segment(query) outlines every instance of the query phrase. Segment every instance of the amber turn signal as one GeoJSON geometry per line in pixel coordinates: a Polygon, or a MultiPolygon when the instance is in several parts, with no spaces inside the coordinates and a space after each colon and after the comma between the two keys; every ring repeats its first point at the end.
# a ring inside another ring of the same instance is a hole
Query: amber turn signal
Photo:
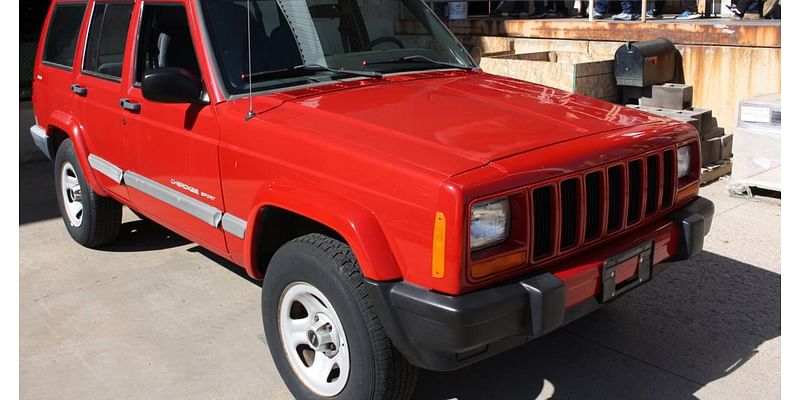
{"type": "Polygon", "coordinates": [[[440,212],[436,212],[434,222],[434,226],[432,252],[432,277],[439,279],[444,278],[445,270],[444,266],[445,256],[445,243],[446,221],[444,213],[440,212]]]}
{"type": "Polygon", "coordinates": [[[527,261],[527,253],[524,251],[517,252],[479,262],[472,264],[470,271],[472,278],[478,279],[483,277],[501,272],[521,265],[527,261]]]}

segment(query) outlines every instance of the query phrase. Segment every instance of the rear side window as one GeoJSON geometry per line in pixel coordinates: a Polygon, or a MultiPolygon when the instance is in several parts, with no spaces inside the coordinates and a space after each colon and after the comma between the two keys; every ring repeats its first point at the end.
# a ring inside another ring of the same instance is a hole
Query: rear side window
{"type": "Polygon", "coordinates": [[[43,60],[48,63],[71,68],[73,64],[76,44],[86,6],[85,4],[61,4],[55,6],[46,39],[43,60]]]}
{"type": "Polygon", "coordinates": [[[83,68],[84,72],[94,73],[117,80],[121,77],[123,58],[128,28],[130,21],[132,9],[132,4],[109,3],[105,4],[101,3],[95,5],[90,23],[83,68]]]}

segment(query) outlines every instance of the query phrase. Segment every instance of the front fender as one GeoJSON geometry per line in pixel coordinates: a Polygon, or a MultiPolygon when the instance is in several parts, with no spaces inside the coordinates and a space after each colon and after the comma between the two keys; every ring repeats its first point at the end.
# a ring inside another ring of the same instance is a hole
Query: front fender
{"type": "Polygon", "coordinates": [[[48,147],[50,147],[51,154],[55,155],[57,148],[54,148],[55,144],[52,139],[52,132],[54,127],[66,133],[71,140],[80,164],[82,170],[87,181],[94,192],[101,196],[109,197],[109,195],[102,187],[97,180],[91,167],[88,162],[89,151],[84,140],[84,132],[78,120],[71,115],[61,111],[55,111],[50,115],[47,129],[46,130],[48,137],[48,147]]]}
{"type": "MultiPolygon", "coordinates": [[[[344,238],[355,254],[363,275],[367,278],[377,281],[388,281],[402,278],[402,273],[381,226],[374,214],[362,205],[337,193],[323,192],[318,188],[309,188],[272,183],[263,187],[250,209],[245,237],[255,238],[256,231],[260,215],[270,206],[278,207],[306,217],[330,228],[344,238]]],[[[255,260],[254,238],[245,243],[244,254],[245,269],[250,276],[258,279],[262,278],[255,260]]]]}

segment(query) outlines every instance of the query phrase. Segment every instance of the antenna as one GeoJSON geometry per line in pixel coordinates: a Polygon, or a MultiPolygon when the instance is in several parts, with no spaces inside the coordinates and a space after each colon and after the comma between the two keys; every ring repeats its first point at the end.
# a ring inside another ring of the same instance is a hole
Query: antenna
{"type": "Polygon", "coordinates": [[[251,39],[250,16],[250,0],[247,0],[247,17],[246,15],[247,23],[247,44],[248,66],[248,86],[249,110],[245,118],[246,122],[256,116],[253,109],[252,84],[252,67],[251,44],[251,39]]]}

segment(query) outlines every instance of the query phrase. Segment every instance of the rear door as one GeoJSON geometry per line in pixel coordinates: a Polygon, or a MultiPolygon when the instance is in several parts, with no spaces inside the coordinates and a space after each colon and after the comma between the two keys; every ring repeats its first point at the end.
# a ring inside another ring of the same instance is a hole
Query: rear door
{"type": "Polygon", "coordinates": [[[87,6],[85,2],[71,2],[55,4],[49,18],[45,23],[47,30],[44,42],[39,54],[40,60],[34,72],[33,83],[33,99],[37,115],[41,119],[38,124],[44,127],[48,125],[47,119],[53,111],[70,112],[71,85],[73,81],[77,44],[87,6]]]}
{"type": "Polygon", "coordinates": [[[152,102],[143,97],[141,83],[146,71],[161,68],[182,68],[205,82],[209,83],[207,73],[202,70],[195,50],[200,43],[189,19],[189,11],[183,3],[152,1],[145,1],[142,6],[136,48],[132,84],[128,85],[124,98],[130,109],[126,111],[127,118],[136,124],[134,160],[130,172],[125,175],[126,184],[130,187],[131,199],[135,206],[150,217],[206,247],[221,253],[228,253],[220,224],[224,208],[220,180],[218,155],[219,135],[217,118],[213,105],[197,102],[193,104],[152,102]]]}
{"type": "Polygon", "coordinates": [[[89,163],[97,173],[95,175],[105,189],[124,199],[128,198],[127,188],[122,184],[122,172],[130,166],[130,155],[133,144],[119,100],[123,93],[122,78],[129,56],[125,52],[133,8],[133,1],[98,1],[93,3],[80,72],[77,76],[72,87],[75,94],[75,111],[86,133],[85,138],[89,153],[89,163]]]}

